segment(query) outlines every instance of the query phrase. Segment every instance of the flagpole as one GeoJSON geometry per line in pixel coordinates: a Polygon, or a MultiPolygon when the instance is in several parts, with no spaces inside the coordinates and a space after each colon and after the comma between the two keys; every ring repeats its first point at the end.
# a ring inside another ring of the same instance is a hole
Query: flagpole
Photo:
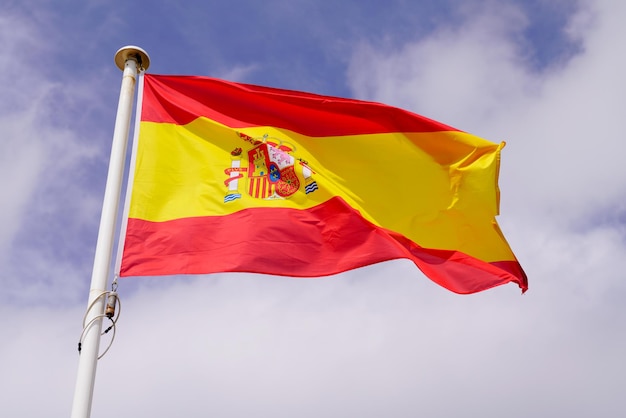
{"type": "Polygon", "coordinates": [[[114,62],[123,72],[121,87],[113,136],[111,153],[93,267],[88,303],[88,310],[84,323],[88,324],[81,341],[78,369],[71,418],[89,418],[91,411],[102,324],[105,302],[102,296],[106,290],[110,269],[124,167],[137,76],[139,72],[147,69],[149,65],[149,55],[142,49],[135,46],[126,46],[117,51],[114,62]]]}

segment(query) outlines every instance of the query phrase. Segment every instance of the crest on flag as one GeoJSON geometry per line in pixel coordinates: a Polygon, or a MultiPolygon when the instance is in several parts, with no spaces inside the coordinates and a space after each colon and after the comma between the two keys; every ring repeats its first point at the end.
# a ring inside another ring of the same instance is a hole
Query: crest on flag
{"type": "Polygon", "coordinates": [[[251,146],[246,152],[240,146],[231,151],[231,166],[224,170],[225,174],[229,176],[224,183],[228,189],[223,203],[230,202],[242,197],[242,191],[254,198],[269,200],[289,198],[301,189],[307,194],[314,192],[319,188],[313,177],[314,172],[308,167],[307,162],[292,155],[295,150],[294,146],[284,141],[264,135],[261,139],[251,137],[242,133],[238,133],[239,137],[251,146]],[[301,178],[305,184],[302,188],[301,178]]]}

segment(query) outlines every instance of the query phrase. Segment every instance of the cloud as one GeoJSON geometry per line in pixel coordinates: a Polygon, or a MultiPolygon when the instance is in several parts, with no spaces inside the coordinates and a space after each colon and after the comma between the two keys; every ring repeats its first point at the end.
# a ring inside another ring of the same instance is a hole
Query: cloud
{"type": "Polygon", "coordinates": [[[73,307],[68,309],[67,305],[57,304],[53,307],[45,307],[32,304],[17,306],[2,304],[0,308],[0,315],[12,324],[6,328],[0,348],[0,365],[5,377],[0,384],[0,389],[3,393],[3,404],[8,415],[28,417],[33,417],[50,415],[69,416],[71,408],[71,396],[74,386],[77,357],[77,343],[79,336],[82,313],[79,308],[73,307]]]}
{"type": "Polygon", "coordinates": [[[517,36],[525,27],[525,16],[517,9],[512,7],[501,7],[497,9],[485,9],[466,16],[463,24],[454,27],[440,26],[430,36],[390,49],[380,49],[368,43],[362,44],[353,56],[348,72],[350,84],[358,96],[377,100],[429,114],[438,119],[445,117],[454,124],[464,124],[477,120],[482,121],[492,116],[508,98],[521,96],[532,89],[531,80],[525,70],[520,46],[515,42],[517,36]]]}
{"type": "Polygon", "coordinates": [[[28,22],[12,22],[9,16],[2,16],[0,20],[0,41],[5,45],[0,56],[0,70],[4,75],[3,96],[0,102],[1,109],[0,126],[2,137],[0,144],[0,175],[3,190],[9,198],[3,200],[3,210],[0,214],[0,253],[5,255],[18,226],[16,221],[34,188],[43,154],[33,138],[34,130],[23,131],[35,123],[37,110],[41,101],[41,92],[49,89],[48,85],[39,85],[35,91],[27,91],[29,83],[21,74],[23,70],[27,71],[31,63],[21,59],[23,52],[37,47],[36,39],[29,30],[28,22]]]}
{"type": "MultiPolygon", "coordinates": [[[[78,283],[85,272],[78,266],[82,259],[91,258],[91,251],[84,252],[85,246],[94,239],[85,235],[85,230],[96,224],[102,198],[93,195],[93,175],[105,168],[106,162],[101,153],[98,128],[92,125],[89,132],[81,130],[84,113],[100,106],[94,100],[90,77],[78,74],[71,80],[66,81],[46,76],[41,64],[48,59],[47,42],[45,36],[33,22],[19,14],[6,14],[0,20],[0,37],[5,48],[0,52],[0,69],[4,75],[2,83],[3,99],[0,106],[0,173],[4,195],[0,217],[0,263],[3,267],[0,280],[4,288],[1,298],[9,300],[47,299],[60,282],[78,283]],[[91,89],[91,96],[84,93],[91,89]]],[[[69,294],[73,293],[76,286],[70,286],[69,294]]]]}
{"type": "Polygon", "coordinates": [[[252,64],[248,65],[236,65],[231,69],[220,74],[215,75],[215,77],[233,81],[237,82],[241,82],[245,83],[248,78],[254,73],[258,70],[258,65],[252,64]]]}

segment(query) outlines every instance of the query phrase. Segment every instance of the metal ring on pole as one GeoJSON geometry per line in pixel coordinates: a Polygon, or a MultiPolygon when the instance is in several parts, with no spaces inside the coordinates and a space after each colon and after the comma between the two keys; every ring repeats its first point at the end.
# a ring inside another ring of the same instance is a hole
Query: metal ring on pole
{"type": "Polygon", "coordinates": [[[111,325],[105,331],[100,334],[102,336],[112,330],[113,332],[111,339],[107,348],[96,358],[99,360],[108,352],[112,345],[116,334],[116,324],[121,312],[121,302],[116,292],[105,291],[98,295],[88,307],[83,320],[83,329],[80,335],[78,346],[79,355],[81,352],[83,338],[88,329],[98,320],[104,319],[108,319],[111,321],[111,325]],[[91,309],[100,298],[105,298],[114,293],[115,295],[115,303],[119,308],[113,315],[101,314],[94,317],[89,321],[87,321],[87,317],[91,309]]]}

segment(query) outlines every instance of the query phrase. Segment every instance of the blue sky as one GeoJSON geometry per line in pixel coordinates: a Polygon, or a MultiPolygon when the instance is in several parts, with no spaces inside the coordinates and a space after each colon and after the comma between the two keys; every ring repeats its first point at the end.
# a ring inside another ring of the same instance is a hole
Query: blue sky
{"type": "Polygon", "coordinates": [[[3,192],[0,214],[0,312],[5,321],[0,349],[0,398],[5,416],[67,416],[71,408],[78,359],[76,348],[88,291],[121,76],[112,59],[116,49],[128,44],[139,45],[151,54],[151,73],[209,75],[244,82],[383,102],[405,108],[495,141],[506,140],[499,183],[502,191],[500,225],[529,276],[530,289],[523,297],[513,284],[470,296],[458,296],[434,285],[408,262],[394,261],[319,280],[300,280],[251,275],[131,279],[120,283],[123,310],[113,348],[99,363],[92,416],[343,417],[435,417],[624,416],[622,390],[626,383],[625,332],[626,177],[622,163],[626,149],[620,127],[626,103],[625,60],[620,51],[626,5],[618,0],[440,1],[283,1],[138,2],[8,1],[0,5],[0,175],[3,192]]]}

